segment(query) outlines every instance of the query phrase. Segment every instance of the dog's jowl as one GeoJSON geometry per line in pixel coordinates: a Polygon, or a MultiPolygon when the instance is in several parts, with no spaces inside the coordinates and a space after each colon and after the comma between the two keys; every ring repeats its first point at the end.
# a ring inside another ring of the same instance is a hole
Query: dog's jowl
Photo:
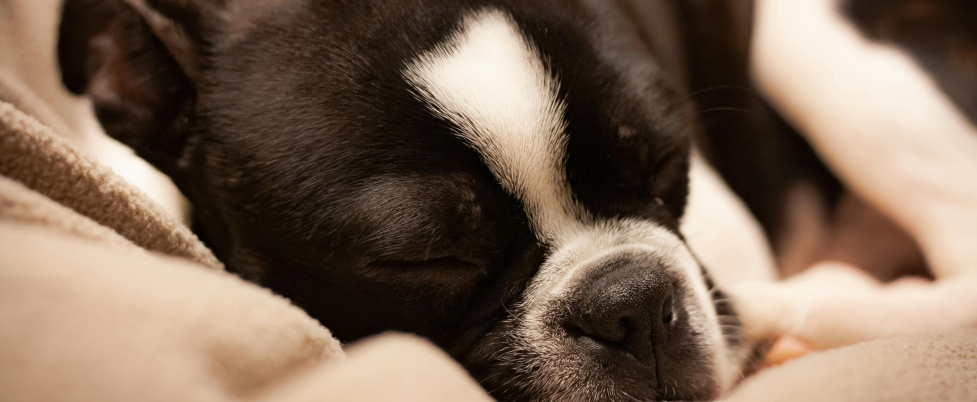
{"type": "Polygon", "coordinates": [[[392,329],[426,336],[464,364],[489,392],[501,400],[703,400],[719,396],[735,382],[748,347],[735,331],[733,314],[677,231],[688,193],[689,156],[696,115],[683,82],[662,66],[675,64],[650,46],[615,2],[600,0],[402,0],[394,1],[236,0],[68,0],[65,7],[58,52],[66,86],[91,98],[104,129],[171,176],[192,202],[195,229],[234,272],[286,296],[347,342],[392,329]]]}

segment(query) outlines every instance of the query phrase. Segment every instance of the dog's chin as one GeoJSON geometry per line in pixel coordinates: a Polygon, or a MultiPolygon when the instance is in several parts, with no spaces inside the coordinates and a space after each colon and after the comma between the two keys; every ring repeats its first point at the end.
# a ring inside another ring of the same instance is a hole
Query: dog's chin
{"type": "Polygon", "coordinates": [[[691,345],[685,347],[685,353],[699,353],[695,358],[687,359],[679,367],[664,371],[660,366],[639,361],[624,350],[607,350],[603,353],[594,353],[586,341],[582,342],[564,331],[537,331],[536,335],[524,336],[513,321],[506,321],[484,339],[464,360],[472,374],[493,397],[500,401],[570,401],[574,402],[623,401],[696,401],[713,400],[720,396],[721,391],[714,372],[711,358],[691,345]]]}

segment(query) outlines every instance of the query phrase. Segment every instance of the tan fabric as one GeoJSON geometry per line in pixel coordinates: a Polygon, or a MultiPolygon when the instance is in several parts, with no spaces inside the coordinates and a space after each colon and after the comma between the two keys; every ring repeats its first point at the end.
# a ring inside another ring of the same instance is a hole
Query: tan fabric
{"type": "Polygon", "coordinates": [[[343,356],[339,344],[326,329],[283,299],[227,273],[207,270],[179,259],[122,253],[98,244],[69,237],[34,226],[0,222],[0,323],[0,393],[5,401],[218,401],[242,399],[279,382],[305,367],[343,356]]]}
{"type": "Polygon", "coordinates": [[[19,111],[11,104],[0,102],[0,174],[21,182],[55,201],[112,229],[139,246],[148,250],[188,259],[214,269],[221,269],[222,265],[189,229],[174,220],[153,202],[123,179],[32,118],[19,111]]]}
{"type": "Polygon", "coordinates": [[[885,339],[817,353],[762,372],[748,380],[734,392],[727,402],[811,402],[820,401],[843,402],[977,402],[977,331],[971,330],[951,333],[920,335],[885,339]]]}
{"type": "Polygon", "coordinates": [[[492,400],[465,372],[460,365],[426,341],[403,335],[385,335],[358,343],[348,350],[346,365],[323,365],[310,371],[291,383],[283,386],[263,398],[260,402],[312,402],[395,401],[399,402],[460,401],[488,401],[492,400]]]}
{"type": "Polygon", "coordinates": [[[128,251],[146,253],[144,249],[140,248],[114,231],[93,221],[58,203],[28,188],[21,183],[0,175],[0,221],[11,221],[42,226],[76,236],[128,251]]]}
{"type": "Polygon", "coordinates": [[[56,63],[56,36],[61,0],[0,0],[0,99],[13,104],[76,143],[85,141],[75,129],[91,120],[89,102],[68,96],[62,86],[56,63]]]}

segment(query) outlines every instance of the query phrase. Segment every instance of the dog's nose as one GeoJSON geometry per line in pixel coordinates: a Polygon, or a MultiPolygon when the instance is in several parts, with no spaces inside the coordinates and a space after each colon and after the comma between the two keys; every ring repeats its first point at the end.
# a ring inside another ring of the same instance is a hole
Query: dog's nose
{"type": "Polygon", "coordinates": [[[570,300],[568,319],[565,328],[584,346],[603,350],[612,349],[626,352],[642,362],[654,365],[657,356],[661,356],[672,335],[677,317],[674,307],[675,288],[663,268],[659,264],[643,262],[621,261],[603,269],[599,269],[602,273],[595,277],[570,300]]]}

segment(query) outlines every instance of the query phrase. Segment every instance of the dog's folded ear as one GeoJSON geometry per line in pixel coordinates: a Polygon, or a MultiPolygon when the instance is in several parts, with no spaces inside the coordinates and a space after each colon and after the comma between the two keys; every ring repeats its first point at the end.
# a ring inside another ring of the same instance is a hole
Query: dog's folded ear
{"type": "Polygon", "coordinates": [[[133,148],[141,156],[172,176],[189,140],[189,122],[196,99],[195,80],[201,66],[204,39],[200,25],[203,18],[201,9],[189,0],[67,0],[63,6],[58,45],[58,56],[64,84],[72,93],[89,95],[98,118],[108,134],[133,148]]]}

